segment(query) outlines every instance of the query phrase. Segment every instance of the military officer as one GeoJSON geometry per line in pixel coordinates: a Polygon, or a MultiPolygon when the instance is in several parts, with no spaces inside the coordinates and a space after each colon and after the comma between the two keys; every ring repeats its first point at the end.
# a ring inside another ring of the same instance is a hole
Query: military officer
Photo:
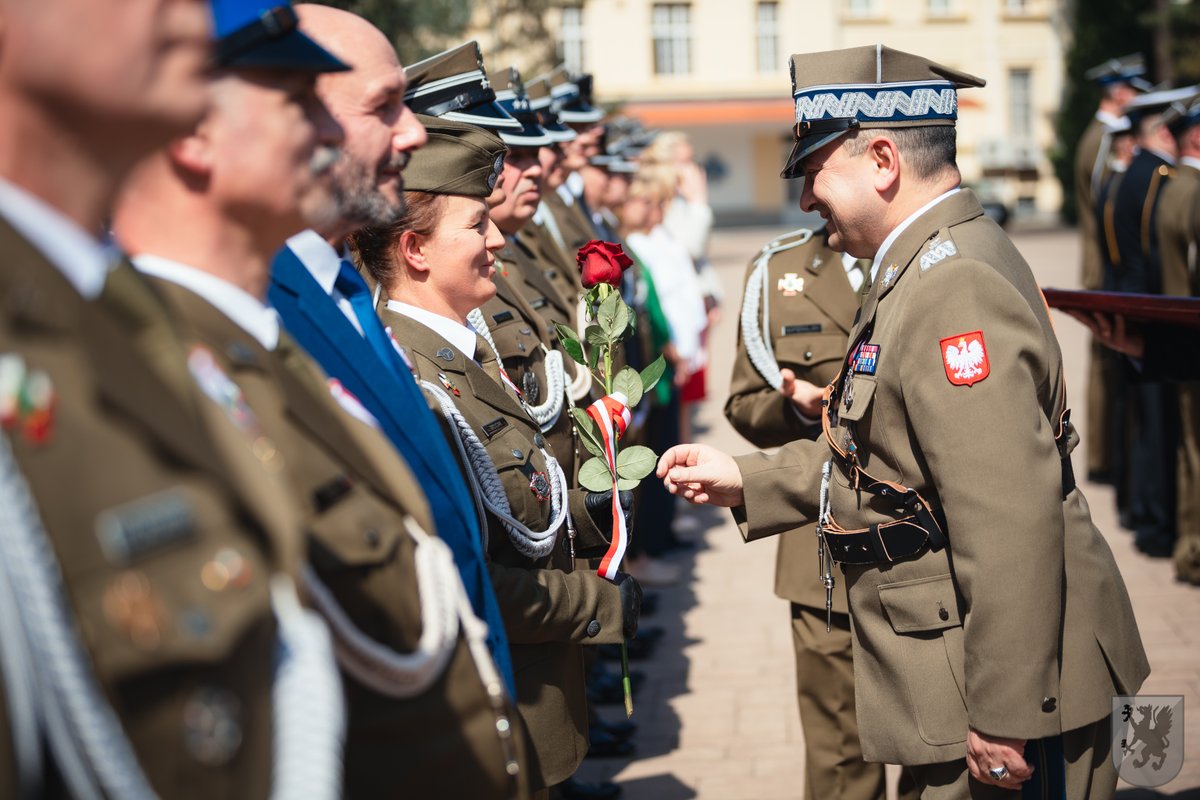
{"type": "Polygon", "coordinates": [[[1065,774],[1065,788],[1045,787],[1068,797],[1112,797],[1116,781],[1109,719],[1112,695],[1137,692],[1149,670],[1125,586],[1068,467],[1076,436],[1068,420],[1060,352],[1045,305],[1030,269],[969,190],[960,189],[955,157],[957,90],[984,82],[915,55],[877,46],[792,56],[797,139],[783,176],[805,176],[801,206],[826,218],[830,247],[872,260],[872,281],[824,412],[825,441],[794,441],[775,454],[754,454],[735,459],[704,445],[683,445],[663,454],[658,474],[688,500],[731,506],[748,540],[819,520],[825,557],[842,564],[853,623],[856,704],[864,758],[908,765],[925,798],[999,797],[1027,783],[1065,774]]]}
{"type": "MultiPolygon", "coordinates": [[[[758,447],[768,448],[818,436],[823,388],[836,376],[870,265],[829,249],[825,232],[801,229],[768,242],[747,269],[738,344],[725,416],[739,433],[758,447]]],[[[781,535],[776,564],[775,593],[790,602],[799,708],[806,749],[805,797],[884,798],[885,780],[883,765],[863,762],[854,713],[850,623],[843,590],[833,593],[833,622],[828,631],[825,592],[817,577],[813,525],[781,535]]]]}
{"type": "MultiPolygon", "coordinates": [[[[1200,95],[1173,104],[1163,115],[1163,123],[1176,139],[1179,155],[1176,177],[1163,189],[1157,222],[1164,294],[1181,296],[1200,297],[1200,272],[1197,268],[1197,250],[1200,246],[1200,95]]],[[[1192,383],[1177,386],[1180,417],[1178,457],[1178,538],[1173,555],[1177,577],[1192,583],[1200,583],[1200,386],[1192,383]]]]}
{"type": "MultiPolygon", "coordinates": [[[[1145,86],[1142,77],[1145,71],[1142,56],[1137,54],[1107,61],[1084,74],[1086,78],[1098,84],[1101,95],[1097,112],[1086,128],[1077,146],[1075,166],[1075,194],[1082,249],[1081,283],[1084,289],[1100,290],[1104,284],[1101,250],[1102,242],[1094,211],[1111,169],[1110,156],[1114,131],[1128,121],[1123,118],[1123,109],[1145,86]]],[[[1113,426],[1114,396],[1125,388],[1116,384],[1120,374],[1118,362],[1109,350],[1093,340],[1089,360],[1087,430],[1085,439],[1089,479],[1110,482],[1118,462],[1126,458],[1119,441],[1109,439],[1113,426]]]]}
{"type": "Polygon", "coordinates": [[[499,178],[498,161],[507,149],[493,134],[472,126],[434,119],[428,120],[429,144],[414,156],[406,174],[408,211],[397,224],[387,229],[369,229],[355,235],[358,256],[390,298],[381,316],[406,351],[416,374],[447,421],[448,435],[461,447],[465,471],[475,490],[477,506],[487,517],[487,552],[513,650],[519,708],[533,738],[535,769],[530,781],[539,793],[571,776],[587,750],[581,643],[615,643],[635,633],[640,588],[625,575],[616,586],[590,571],[574,571],[570,519],[583,521],[572,511],[569,484],[537,422],[527,414],[519,392],[500,365],[490,344],[469,322],[469,314],[497,290],[491,280],[495,254],[503,245],[503,237],[489,219],[487,201],[499,178]]]}
{"type": "MultiPolygon", "coordinates": [[[[1175,139],[1161,122],[1161,115],[1172,102],[1195,95],[1197,87],[1148,93],[1133,100],[1126,109],[1135,132],[1138,151],[1120,183],[1114,201],[1114,236],[1118,255],[1116,287],[1119,291],[1152,294],[1164,292],[1156,221],[1161,205],[1161,192],[1174,175],[1178,153],[1175,139]]],[[[1130,513],[1137,548],[1148,555],[1165,558],[1171,556],[1176,538],[1176,445],[1178,434],[1178,410],[1174,387],[1155,381],[1136,381],[1133,397],[1136,432],[1130,447],[1131,472],[1130,513]]]]}
{"type": "Polygon", "coordinates": [[[0,718],[0,762],[13,749],[12,769],[2,769],[0,797],[144,796],[207,797],[230,794],[334,797],[340,786],[341,697],[327,632],[314,616],[299,609],[294,588],[302,536],[275,460],[256,440],[233,405],[212,395],[228,386],[217,376],[199,374],[159,297],[124,263],[116,265],[97,239],[119,184],[136,161],[199,121],[208,101],[204,75],[212,64],[250,68],[283,59],[299,74],[343,67],[298,33],[290,6],[216,2],[217,46],[211,53],[207,3],[129,4],[87,1],[35,5],[0,3],[3,32],[0,210],[0,281],[6,301],[0,320],[5,419],[2,586],[7,610],[0,632],[7,719],[0,718]],[[317,726],[298,738],[299,724],[317,726]],[[28,640],[13,624],[38,636],[28,640]]]}

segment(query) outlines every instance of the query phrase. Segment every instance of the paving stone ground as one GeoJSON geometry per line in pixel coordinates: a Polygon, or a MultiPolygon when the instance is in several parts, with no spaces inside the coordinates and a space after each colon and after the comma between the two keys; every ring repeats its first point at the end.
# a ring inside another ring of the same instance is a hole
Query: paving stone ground
{"type": "MultiPolygon", "coordinates": [[[[635,698],[639,754],[632,760],[587,760],[580,775],[585,779],[614,779],[624,787],[623,800],[787,800],[803,798],[804,774],[803,738],[796,709],[788,606],[773,594],[775,546],[771,541],[744,544],[726,511],[686,506],[680,509],[679,535],[697,541],[697,550],[673,558],[685,568],[686,578],[682,586],[662,590],[659,613],[642,624],[663,626],[667,632],[652,661],[633,663],[648,679],[635,698]]],[[[1145,800],[1166,797],[1200,800],[1200,589],[1175,582],[1169,561],[1148,559],[1135,551],[1129,535],[1117,526],[1111,489],[1084,483],[1096,523],[1108,540],[1128,585],[1153,671],[1142,693],[1185,695],[1185,764],[1177,778],[1154,791],[1120,786],[1119,800],[1145,800]]],[[[708,397],[695,414],[696,438],[736,454],[751,449],[722,418],[734,346],[741,277],[748,257],[780,230],[746,229],[716,232],[710,251],[727,293],[722,317],[712,334],[708,397]]],[[[1043,285],[1070,288],[1077,285],[1078,243],[1074,230],[1019,233],[1013,237],[1043,285]]],[[[1067,379],[1073,398],[1073,418],[1082,430],[1086,424],[1083,404],[1087,346],[1083,327],[1056,312],[1057,329],[1067,360],[1067,379]]],[[[1083,447],[1074,454],[1077,477],[1086,475],[1083,447]]],[[[599,709],[609,719],[622,714],[616,706],[599,709]]]]}

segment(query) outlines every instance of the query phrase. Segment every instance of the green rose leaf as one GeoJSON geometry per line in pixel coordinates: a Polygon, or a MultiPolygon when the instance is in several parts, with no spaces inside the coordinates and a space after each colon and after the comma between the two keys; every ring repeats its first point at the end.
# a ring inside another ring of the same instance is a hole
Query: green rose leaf
{"type": "Polygon", "coordinates": [[[574,330],[567,326],[555,323],[558,335],[564,351],[576,362],[582,365],[586,364],[586,357],[579,336],[574,330]]]}
{"type": "Polygon", "coordinates": [[[654,451],[647,447],[641,446],[633,446],[619,451],[617,461],[617,468],[618,476],[627,480],[638,481],[650,474],[655,468],[658,458],[654,451]]]}
{"type": "Polygon", "coordinates": [[[631,409],[635,408],[641,400],[644,392],[641,379],[636,370],[631,367],[624,367],[615,377],[613,383],[613,390],[623,393],[627,398],[627,406],[631,409]]]}
{"type": "MultiPolygon", "coordinates": [[[[619,316],[620,310],[624,305],[619,293],[614,291],[601,303],[597,311],[596,320],[600,328],[611,338],[623,331],[627,323],[627,316],[619,316]]],[[[625,308],[625,315],[629,310],[625,308]]]]}
{"type": "Polygon", "coordinates": [[[641,481],[642,480],[632,480],[618,477],[618,491],[629,491],[637,488],[641,481]]]}
{"type": "Polygon", "coordinates": [[[604,347],[610,345],[610,340],[608,334],[604,331],[600,325],[589,325],[585,331],[585,336],[588,343],[596,347],[604,347]]]}
{"type": "Polygon", "coordinates": [[[640,375],[643,391],[648,392],[658,383],[665,371],[666,365],[665,359],[661,354],[657,359],[641,371],[640,375]]]}
{"type": "Polygon", "coordinates": [[[584,462],[579,469],[578,480],[581,486],[592,492],[601,492],[612,489],[613,477],[603,457],[597,457],[584,462]]]}
{"type": "Polygon", "coordinates": [[[587,365],[590,370],[594,371],[599,363],[600,353],[600,347],[592,347],[587,355],[588,363],[587,365]]]}
{"type": "Polygon", "coordinates": [[[604,450],[594,420],[588,416],[584,409],[577,407],[572,407],[571,412],[576,422],[576,428],[581,442],[587,450],[595,456],[604,457],[604,450]]]}

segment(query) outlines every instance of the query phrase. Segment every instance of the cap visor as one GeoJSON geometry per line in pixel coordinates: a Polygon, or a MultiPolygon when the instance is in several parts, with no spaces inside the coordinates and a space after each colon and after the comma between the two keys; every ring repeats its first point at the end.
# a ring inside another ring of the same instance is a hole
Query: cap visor
{"type": "Polygon", "coordinates": [[[543,123],[541,126],[545,132],[554,142],[561,143],[569,142],[575,140],[578,135],[575,131],[560,123],[553,123],[547,124],[543,123]]]}
{"type": "Polygon", "coordinates": [[[605,115],[603,111],[584,104],[577,104],[572,107],[566,108],[562,108],[559,113],[559,117],[564,123],[573,124],[586,124],[599,122],[604,119],[605,115]]]}
{"type": "Polygon", "coordinates": [[[497,131],[520,131],[524,127],[497,103],[492,101],[456,111],[447,112],[441,115],[445,119],[471,124],[497,131]]]}
{"type": "Polygon", "coordinates": [[[791,179],[800,177],[803,169],[803,160],[817,150],[845,134],[847,130],[841,130],[822,134],[806,136],[796,141],[779,176],[784,179],[791,179]]]}
{"type": "Polygon", "coordinates": [[[321,73],[349,71],[351,66],[342,61],[301,32],[294,30],[281,38],[263,40],[244,52],[224,61],[220,60],[220,45],[217,46],[218,62],[222,67],[230,69],[258,69],[321,73]]]}
{"type": "Polygon", "coordinates": [[[502,141],[506,144],[516,147],[543,147],[554,143],[553,139],[539,126],[532,122],[525,122],[520,132],[502,130],[498,132],[502,141]]]}

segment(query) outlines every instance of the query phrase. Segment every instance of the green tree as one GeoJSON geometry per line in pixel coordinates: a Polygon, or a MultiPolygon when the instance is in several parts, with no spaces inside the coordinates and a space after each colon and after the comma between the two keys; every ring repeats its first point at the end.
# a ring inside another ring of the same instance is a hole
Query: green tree
{"type": "Polygon", "coordinates": [[[404,63],[414,62],[436,53],[460,41],[470,22],[474,4],[469,0],[317,0],[322,4],[350,11],[369,20],[392,39],[404,63]]]}

